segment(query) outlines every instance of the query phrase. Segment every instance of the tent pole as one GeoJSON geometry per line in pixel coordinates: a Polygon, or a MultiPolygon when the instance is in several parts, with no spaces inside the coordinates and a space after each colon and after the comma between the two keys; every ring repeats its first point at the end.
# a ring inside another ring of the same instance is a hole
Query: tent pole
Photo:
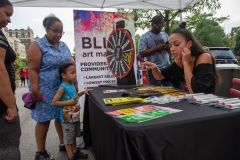
{"type": "Polygon", "coordinates": [[[179,12],[180,20],[180,22],[184,21],[182,19],[182,10],[177,11],[179,12]]]}

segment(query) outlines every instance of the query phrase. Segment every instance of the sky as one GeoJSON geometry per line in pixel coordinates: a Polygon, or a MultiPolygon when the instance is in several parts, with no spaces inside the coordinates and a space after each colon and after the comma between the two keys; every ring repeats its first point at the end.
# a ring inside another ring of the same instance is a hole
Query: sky
{"type": "MultiPolygon", "coordinates": [[[[63,23],[65,34],[63,35],[61,40],[66,43],[72,52],[75,45],[74,38],[73,16],[73,12],[74,8],[39,8],[35,7],[36,8],[24,7],[15,7],[13,16],[11,18],[11,23],[6,26],[10,29],[27,29],[27,27],[30,27],[34,32],[34,37],[39,36],[37,37],[42,37],[46,33],[44,28],[42,24],[43,19],[51,13],[58,17],[63,23]]],[[[240,26],[240,11],[239,7],[240,5],[240,1],[236,0],[219,0],[221,4],[221,9],[220,9],[215,12],[217,12],[215,16],[219,17],[220,16],[225,16],[229,15],[231,18],[220,25],[224,28],[225,33],[230,33],[232,27],[235,27],[240,26]]],[[[75,8],[77,10],[100,10],[98,9],[91,9],[75,8]]],[[[139,30],[136,32],[140,34],[140,35],[144,33],[146,31],[139,30]]],[[[106,9],[103,11],[114,11],[114,9],[106,9]]]]}

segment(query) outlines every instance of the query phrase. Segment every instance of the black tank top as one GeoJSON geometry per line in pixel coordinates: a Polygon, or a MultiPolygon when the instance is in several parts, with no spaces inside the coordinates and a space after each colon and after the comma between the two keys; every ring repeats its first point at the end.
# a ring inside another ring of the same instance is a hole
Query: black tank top
{"type": "MultiPolygon", "coordinates": [[[[16,55],[14,51],[9,44],[7,39],[1,30],[0,31],[0,47],[6,49],[6,54],[4,62],[5,66],[6,69],[10,80],[12,91],[14,93],[16,88],[15,83],[15,72],[13,67],[12,64],[15,60],[16,59],[16,55]]],[[[0,98],[0,116],[1,118],[2,114],[6,112],[7,111],[7,107],[0,98]]],[[[4,53],[0,53],[1,54],[3,54],[4,53]]],[[[1,92],[1,88],[0,90],[1,92]]]]}

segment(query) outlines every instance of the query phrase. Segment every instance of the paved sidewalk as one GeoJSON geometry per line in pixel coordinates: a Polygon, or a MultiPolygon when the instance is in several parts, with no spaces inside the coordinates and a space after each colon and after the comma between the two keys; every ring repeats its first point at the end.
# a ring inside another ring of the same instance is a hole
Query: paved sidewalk
{"type": "MultiPolygon", "coordinates": [[[[16,90],[16,97],[17,103],[19,110],[20,119],[21,123],[22,134],[21,138],[20,147],[22,158],[22,160],[34,160],[36,149],[35,135],[34,131],[35,125],[35,121],[31,119],[30,112],[31,111],[23,107],[22,96],[22,94],[28,92],[28,88],[26,87],[18,87],[16,90]]],[[[57,134],[55,130],[54,123],[52,120],[47,137],[46,149],[55,157],[55,160],[67,160],[67,153],[65,152],[59,152],[59,142],[57,134]]],[[[95,160],[94,156],[92,155],[91,150],[93,148],[88,148],[83,150],[83,152],[88,153],[89,157],[89,158],[85,160],[95,160]]],[[[77,139],[77,144],[80,144],[82,141],[82,137],[77,139]]]]}

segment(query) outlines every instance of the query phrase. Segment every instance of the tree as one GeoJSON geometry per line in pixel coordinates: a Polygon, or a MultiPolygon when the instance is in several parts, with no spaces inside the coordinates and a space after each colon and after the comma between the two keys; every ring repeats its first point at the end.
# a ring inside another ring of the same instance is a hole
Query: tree
{"type": "Polygon", "coordinates": [[[22,58],[21,60],[22,64],[22,67],[20,67],[25,69],[28,68],[27,61],[27,59],[26,58],[22,58]]]}
{"type": "Polygon", "coordinates": [[[76,55],[75,51],[75,47],[74,46],[72,53],[71,54],[73,59],[75,60],[76,57],[74,56],[76,55]]]}
{"type": "Polygon", "coordinates": [[[217,23],[218,23],[218,24],[223,22],[227,20],[229,20],[229,16],[223,17],[214,17],[215,12],[211,12],[207,13],[206,12],[202,13],[201,11],[196,11],[190,16],[186,16],[187,27],[189,31],[194,32],[195,29],[198,28],[203,25],[204,22],[205,24],[205,20],[208,19],[212,20],[217,23]]]}
{"type": "Polygon", "coordinates": [[[140,38],[140,36],[141,35],[137,34],[135,36],[135,49],[136,47],[135,51],[136,49],[136,54],[138,54],[138,42],[140,38]]]}
{"type": "Polygon", "coordinates": [[[240,30],[239,28],[235,36],[235,41],[234,54],[238,57],[240,57],[240,30]]]}
{"type": "Polygon", "coordinates": [[[216,47],[230,47],[229,41],[222,27],[216,22],[212,19],[206,19],[200,23],[197,27],[194,32],[195,37],[200,41],[203,46],[216,47]]]}
{"type": "Polygon", "coordinates": [[[191,14],[197,12],[199,12],[205,9],[210,10],[210,11],[215,10],[221,8],[219,1],[220,0],[202,0],[192,6],[189,6],[187,7],[182,10],[177,11],[167,10],[163,10],[141,9],[127,9],[129,10],[123,9],[118,9],[118,11],[123,12],[129,12],[134,14],[134,25],[136,30],[140,28],[142,29],[149,28],[150,28],[150,26],[149,19],[150,21],[152,17],[157,14],[162,15],[165,21],[165,32],[168,34],[170,34],[170,32],[176,24],[176,19],[179,15],[180,12],[185,12],[191,14]]]}
{"type": "Polygon", "coordinates": [[[232,45],[233,43],[233,45],[232,49],[236,57],[237,57],[238,61],[240,61],[240,26],[236,27],[234,27],[231,29],[231,33],[229,35],[233,41],[232,45]]]}
{"type": "Polygon", "coordinates": [[[19,53],[16,53],[16,59],[14,63],[15,63],[15,67],[14,68],[16,80],[20,80],[19,74],[18,73],[19,71],[22,67],[22,62],[20,56],[19,58],[19,53]]]}

